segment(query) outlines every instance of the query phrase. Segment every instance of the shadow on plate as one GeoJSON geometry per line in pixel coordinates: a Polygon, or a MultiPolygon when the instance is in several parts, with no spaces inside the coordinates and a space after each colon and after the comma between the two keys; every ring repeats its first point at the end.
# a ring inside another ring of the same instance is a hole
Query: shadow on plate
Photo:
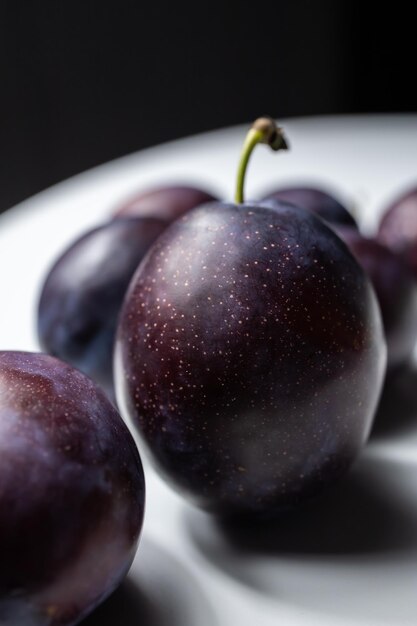
{"type": "Polygon", "coordinates": [[[417,623],[417,605],[415,600],[417,573],[417,463],[395,462],[381,458],[375,450],[366,452],[346,480],[318,500],[274,524],[246,525],[216,521],[198,511],[188,511],[185,520],[192,543],[212,567],[285,606],[314,612],[331,620],[335,617],[362,624],[379,623],[389,624],[417,623]]]}
{"type": "Polygon", "coordinates": [[[405,368],[393,375],[386,381],[379,405],[376,415],[371,435],[371,440],[384,439],[396,435],[401,435],[408,434],[413,432],[417,433],[417,371],[414,367],[405,368]]]}
{"type": "Polygon", "coordinates": [[[107,600],[82,622],[82,626],[193,626],[197,623],[202,626],[215,626],[216,622],[213,609],[195,579],[183,564],[162,547],[145,538],[139,547],[137,556],[128,577],[116,591],[107,600]]]}
{"type": "MultiPolygon", "coordinates": [[[[224,550],[226,546],[241,553],[309,555],[362,555],[407,549],[417,541],[417,510],[410,516],[410,505],[398,499],[398,483],[402,484],[403,473],[409,479],[409,467],[364,455],[346,478],[319,498],[306,504],[296,511],[284,514],[276,521],[256,523],[239,520],[213,520],[203,513],[193,510],[187,514],[186,523],[193,541],[208,558],[217,560],[222,566],[222,557],[226,560],[230,557],[224,550]]],[[[415,482],[413,498],[417,501],[417,465],[412,472],[415,482]]]]}
{"type": "Polygon", "coordinates": [[[114,626],[117,624],[123,624],[123,626],[150,626],[164,624],[158,619],[157,609],[153,607],[150,600],[141,589],[138,585],[128,579],[100,606],[88,617],[82,623],[83,626],[114,626]]]}

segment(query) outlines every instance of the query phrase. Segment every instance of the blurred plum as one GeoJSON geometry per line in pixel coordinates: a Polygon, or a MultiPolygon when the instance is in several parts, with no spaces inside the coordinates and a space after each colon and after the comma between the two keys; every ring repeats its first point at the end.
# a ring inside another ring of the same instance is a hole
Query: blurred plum
{"type": "Polygon", "coordinates": [[[295,186],[293,187],[284,187],[269,194],[263,200],[277,200],[290,203],[313,212],[327,222],[331,224],[336,224],[357,227],[357,223],[351,214],[338,200],[328,193],[315,187],[302,187],[295,186]]]}
{"type": "Polygon", "coordinates": [[[165,221],[149,218],[127,218],[111,221],[84,234],[67,248],[50,270],[43,286],[38,309],[38,337],[43,350],[71,364],[90,376],[100,384],[113,400],[112,353],[118,315],[126,289],[138,265],[152,244],[167,225],[165,221]]]}
{"type": "Polygon", "coordinates": [[[173,221],[190,210],[202,204],[218,199],[209,192],[190,186],[171,185],[173,186],[162,186],[139,193],[123,204],[115,211],[114,217],[118,218],[125,216],[155,217],[169,221],[173,221]]]}

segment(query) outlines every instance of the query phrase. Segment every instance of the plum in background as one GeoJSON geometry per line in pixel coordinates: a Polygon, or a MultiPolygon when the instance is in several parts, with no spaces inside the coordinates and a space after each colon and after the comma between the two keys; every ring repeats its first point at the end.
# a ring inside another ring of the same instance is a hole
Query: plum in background
{"type": "Polygon", "coordinates": [[[292,187],[284,187],[273,192],[264,198],[264,200],[276,200],[290,203],[313,212],[328,223],[332,225],[337,224],[357,228],[356,221],[350,212],[335,198],[330,194],[320,189],[313,187],[294,186],[292,187]]]}
{"type": "Polygon", "coordinates": [[[123,204],[115,211],[114,217],[118,218],[126,216],[155,217],[171,222],[190,210],[202,204],[217,200],[217,198],[208,192],[191,186],[169,185],[158,187],[139,193],[123,204]]]}
{"type": "Polygon", "coordinates": [[[336,232],[340,235],[363,268],[370,277],[376,293],[381,310],[387,344],[388,368],[389,372],[394,372],[410,361],[417,338],[417,284],[411,271],[400,257],[376,240],[362,236],[357,230],[349,228],[337,228],[336,232]]]}
{"type": "Polygon", "coordinates": [[[77,623],[115,589],[127,572],[135,555],[143,521],[145,492],[142,465],[133,439],[119,415],[102,391],[85,375],[51,356],[18,352],[0,352],[0,624],[17,626],[69,626],[77,623]]]}
{"type": "Polygon", "coordinates": [[[38,308],[38,337],[43,350],[71,364],[90,376],[104,388],[110,397],[114,400],[112,358],[117,319],[126,289],[138,265],[151,245],[165,228],[168,223],[154,218],[126,218],[112,221],[91,230],[80,237],[67,248],[50,270],[43,286],[38,308]]]}
{"type": "Polygon", "coordinates": [[[368,436],[385,372],[386,350],[378,304],[368,278],[338,236],[310,211],[277,202],[273,210],[260,204],[243,204],[243,181],[249,150],[263,139],[278,149],[283,146],[279,132],[270,120],[258,120],[247,137],[238,176],[237,203],[212,203],[191,212],[174,222],[159,238],[136,273],[127,292],[119,322],[115,353],[116,395],[124,413],[136,427],[159,470],[181,492],[198,505],[219,515],[272,516],[314,495],[345,472],[368,436]]]}
{"type": "Polygon", "coordinates": [[[379,226],[378,239],[384,244],[396,253],[401,255],[417,279],[417,188],[416,186],[399,197],[388,207],[383,216],[379,226]]]}

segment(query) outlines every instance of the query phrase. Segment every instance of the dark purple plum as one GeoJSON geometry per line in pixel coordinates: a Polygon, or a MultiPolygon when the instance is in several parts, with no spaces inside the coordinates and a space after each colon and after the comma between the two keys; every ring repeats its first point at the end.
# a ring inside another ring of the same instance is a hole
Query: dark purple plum
{"type": "Polygon", "coordinates": [[[295,186],[293,187],[284,187],[269,194],[263,199],[268,200],[276,200],[290,203],[313,212],[331,225],[336,224],[350,226],[357,228],[357,224],[351,213],[335,198],[330,194],[324,191],[314,187],[303,187],[295,186]]]}
{"type": "Polygon", "coordinates": [[[137,428],[159,469],[169,481],[197,504],[220,515],[237,514],[271,515],[306,499],[345,473],[368,436],[385,372],[385,346],[378,304],[367,277],[340,238],[312,213],[284,203],[272,209],[258,205],[211,204],[196,210],[173,223],[155,243],[130,285],[120,317],[115,354],[115,368],[118,402],[137,428]]]}
{"type": "Polygon", "coordinates": [[[379,228],[378,239],[396,253],[401,255],[417,279],[417,186],[402,195],[390,205],[383,215],[379,228]]]}
{"type": "Polygon", "coordinates": [[[392,372],[397,370],[410,361],[417,338],[417,284],[409,268],[399,256],[374,239],[362,236],[356,229],[346,228],[338,228],[337,232],[346,243],[353,254],[371,279],[380,305],[387,344],[388,370],[392,372]]]}
{"type": "Polygon", "coordinates": [[[45,281],[40,298],[38,310],[38,337],[43,350],[73,365],[96,380],[113,399],[113,373],[112,362],[113,346],[118,316],[125,292],[136,268],[151,245],[168,224],[164,221],[153,218],[125,218],[109,222],[84,234],[69,247],[54,264],[45,281]]]}
{"type": "Polygon", "coordinates": [[[69,626],[77,623],[112,592],[125,576],[135,555],[143,521],[145,492],[142,465],[133,439],[121,418],[102,391],[85,375],[51,356],[18,352],[0,352],[0,624],[17,626],[69,626]]]}
{"type": "Polygon", "coordinates": [[[139,193],[123,204],[117,209],[114,216],[119,217],[127,216],[156,217],[171,222],[190,210],[200,205],[217,200],[211,193],[191,186],[169,185],[162,186],[139,193]]]}
{"type": "Polygon", "coordinates": [[[339,237],[311,212],[292,205],[275,202],[274,207],[243,203],[244,178],[249,156],[257,143],[267,143],[275,150],[288,148],[281,131],[270,118],[261,118],[254,123],[245,140],[237,175],[236,204],[213,203],[192,211],[173,223],[159,238],[136,273],[127,292],[119,320],[115,351],[116,395],[125,414],[136,427],[162,474],[196,504],[221,516],[236,515],[269,517],[310,497],[345,473],[368,436],[385,373],[386,349],[379,307],[367,276],[339,237]]]}

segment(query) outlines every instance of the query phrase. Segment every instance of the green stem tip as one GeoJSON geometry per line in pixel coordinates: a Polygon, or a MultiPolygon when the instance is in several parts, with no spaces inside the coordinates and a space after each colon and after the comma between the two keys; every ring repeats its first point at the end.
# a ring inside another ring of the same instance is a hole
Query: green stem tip
{"type": "Polygon", "coordinates": [[[271,149],[275,151],[288,149],[288,144],[284,136],[282,129],[278,127],[273,119],[268,117],[261,117],[254,122],[245,139],[240,157],[238,168],[236,185],[235,202],[239,204],[244,202],[244,184],[246,171],[250,156],[255,146],[259,143],[263,143],[269,145],[271,149]]]}

